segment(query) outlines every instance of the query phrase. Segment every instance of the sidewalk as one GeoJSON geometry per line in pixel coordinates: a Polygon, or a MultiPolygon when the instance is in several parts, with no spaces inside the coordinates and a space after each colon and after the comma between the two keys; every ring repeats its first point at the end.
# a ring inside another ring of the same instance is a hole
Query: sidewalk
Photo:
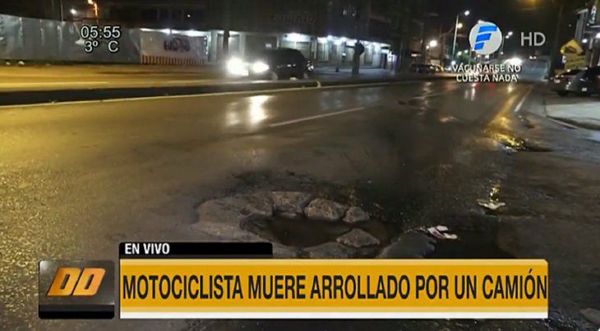
{"type": "Polygon", "coordinates": [[[334,68],[319,68],[309,80],[292,80],[270,81],[253,80],[246,78],[228,78],[218,66],[202,67],[103,65],[99,66],[85,65],[83,66],[49,66],[0,68],[0,106],[6,106],[55,102],[61,102],[166,96],[237,92],[245,92],[299,88],[320,88],[347,85],[359,86],[377,84],[390,84],[407,81],[449,79],[452,75],[428,75],[409,73],[396,74],[386,70],[364,68],[358,76],[354,75],[347,69],[336,72],[334,68]]]}
{"type": "MultiPolygon", "coordinates": [[[[130,65],[66,65],[0,66],[0,92],[31,91],[44,91],[74,89],[138,88],[184,87],[238,83],[248,84],[252,81],[247,78],[228,77],[222,65],[192,66],[130,65]]],[[[362,68],[359,76],[353,76],[350,68],[344,68],[337,72],[334,67],[318,67],[310,80],[319,81],[325,83],[335,82],[393,80],[411,78],[415,75],[396,74],[388,70],[375,68],[362,68]]]]}
{"type": "Polygon", "coordinates": [[[588,98],[573,98],[569,100],[571,98],[565,98],[560,103],[558,102],[546,105],[546,115],[550,118],[586,129],[596,130],[600,130],[600,99],[588,98]]]}

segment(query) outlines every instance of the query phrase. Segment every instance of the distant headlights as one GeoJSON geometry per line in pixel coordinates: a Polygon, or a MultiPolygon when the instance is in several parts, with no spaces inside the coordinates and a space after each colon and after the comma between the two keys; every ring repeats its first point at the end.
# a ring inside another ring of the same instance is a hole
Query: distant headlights
{"type": "Polygon", "coordinates": [[[270,69],[269,65],[261,61],[257,61],[252,64],[252,72],[256,74],[262,74],[266,72],[270,69]]]}
{"type": "Polygon", "coordinates": [[[249,74],[246,63],[240,59],[234,57],[229,60],[226,65],[228,73],[235,76],[248,76],[249,74]]]}
{"type": "Polygon", "coordinates": [[[507,60],[506,59],[506,63],[513,66],[521,66],[523,64],[523,60],[517,57],[514,57],[507,60]]]}

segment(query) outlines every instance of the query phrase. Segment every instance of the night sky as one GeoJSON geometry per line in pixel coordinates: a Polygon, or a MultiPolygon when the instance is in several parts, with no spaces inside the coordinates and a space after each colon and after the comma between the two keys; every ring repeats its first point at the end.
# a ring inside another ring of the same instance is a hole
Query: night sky
{"type": "MultiPolygon", "coordinates": [[[[471,11],[471,15],[465,19],[460,19],[468,27],[462,31],[468,33],[469,29],[480,19],[496,23],[504,33],[512,30],[516,36],[520,36],[520,32],[541,31],[547,36],[546,46],[542,51],[547,52],[554,39],[559,10],[558,1],[564,1],[566,5],[560,38],[561,44],[573,38],[576,19],[575,10],[585,5],[586,0],[431,0],[431,11],[438,12],[446,28],[452,28],[456,13],[461,12],[467,9],[471,11]]],[[[520,39],[512,38],[506,43],[505,52],[518,52],[520,48],[520,39]]]]}

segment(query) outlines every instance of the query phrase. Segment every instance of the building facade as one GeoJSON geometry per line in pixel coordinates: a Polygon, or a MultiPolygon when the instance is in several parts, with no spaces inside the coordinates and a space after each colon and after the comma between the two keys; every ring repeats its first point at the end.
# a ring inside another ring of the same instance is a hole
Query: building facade
{"type": "Polygon", "coordinates": [[[586,62],[588,66],[599,66],[600,64],[600,0],[594,0],[589,2],[587,6],[577,11],[577,20],[574,39],[581,45],[582,45],[586,53],[586,62]]]}
{"type": "Polygon", "coordinates": [[[285,47],[297,49],[317,64],[342,66],[351,64],[355,42],[360,41],[365,47],[365,51],[361,58],[361,65],[371,67],[390,68],[394,60],[390,47],[392,35],[391,21],[386,17],[385,8],[381,6],[381,2],[366,0],[288,0],[284,1],[268,0],[180,0],[176,2],[167,2],[163,0],[103,0],[101,4],[99,20],[106,23],[117,23],[132,27],[141,27],[172,33],[184,34],[188,32],[205,38],[208,62],[219,62],[230,56],[238,55],[242,56],[267,48],[285,47]],[[227,39],[227,47],[223,46],[227,39]]]}

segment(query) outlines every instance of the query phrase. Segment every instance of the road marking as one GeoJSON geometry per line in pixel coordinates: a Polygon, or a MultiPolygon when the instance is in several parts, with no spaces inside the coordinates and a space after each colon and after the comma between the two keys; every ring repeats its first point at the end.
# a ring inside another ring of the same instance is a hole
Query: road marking
{"type": "Polygon", "coordinates": [[[526,92],[524,96],[514,110],[515,114],[516,113],[520,112],[526,100],[533,90],[533,87],[530,87],[528,91],[526,92]]]}
{"type": "MultiPolygon", "coordinates": [[[[332,86],[318,87],[283,88],[279,89],[245,91],[227,92],[220,92],[200,94],[189,94],[162,96],[140,97],[105,99],[85,100],[75,101],[53,102],[30,104],[24,104],[6,105],[0,106],[0,109],[29,108],[38,107],[56,106],[77,105],[101,103],[122,102],[150,101],[157,100],[179,98],[194,98],[201,97],[224,96],[247,95],[264,94],[289,92],[310,91],[351,88],[365,88],[379,86],[385,86],[400,85],[424,82],[429,82],[426,80],[410,80],[408,81],[403,81],[380,83],[358,84],[352,84],[332,86]]],[[[7,92],[16,92],[14,91],[4,91],[7,92]]]]}
{"type": "Polygon", "coordinates": [[[306,117],[282,122],[275,123],[268,125],[269,128],[273,128],[278,127],[309,121],[335,116],[365,110],[365,107],[358,107],[345,110],[334,112],[306,117]]]}
{"type": "Polygon", "coordinates": [[[459,87],[460,86],[455,86],[451,88],[450,88],[447,90],[440,92],[425,94],[409,98],[409,100],[424,99],[432,97],[434,97],[447,94],[458,89],[459,87]]]}

